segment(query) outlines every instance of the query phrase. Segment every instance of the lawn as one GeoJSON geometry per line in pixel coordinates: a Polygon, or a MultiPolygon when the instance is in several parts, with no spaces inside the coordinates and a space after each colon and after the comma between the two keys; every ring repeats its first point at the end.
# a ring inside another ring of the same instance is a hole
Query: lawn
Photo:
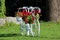
{"type": "Polygon", "coordinates": [[[41,22],[41,32],[39,36],[31,37],[33,36],[24,36],[26,35],[22,36],[21,37],[20,32],[19,25],[13,24],[10,23],[8,26],[7,22],[3,27],[0,27],[0,40],[60,40],[60,23],[55,23],[57,22],[53,23],[55,22],[41,22]]]}

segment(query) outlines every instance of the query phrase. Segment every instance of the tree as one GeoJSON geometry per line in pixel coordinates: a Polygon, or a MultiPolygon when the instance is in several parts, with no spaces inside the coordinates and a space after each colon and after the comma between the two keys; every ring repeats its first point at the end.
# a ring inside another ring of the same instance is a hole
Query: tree
{"type": "Polygon", "coordinates": [[[60,18],[60,0],[49,0],[50,10],[50,20],[53,21],[58,21],[60,18]]]}

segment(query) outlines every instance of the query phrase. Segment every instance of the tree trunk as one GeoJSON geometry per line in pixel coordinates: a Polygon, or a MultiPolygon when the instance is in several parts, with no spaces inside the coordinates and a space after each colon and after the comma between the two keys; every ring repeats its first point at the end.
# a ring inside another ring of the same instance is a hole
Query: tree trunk
{"type": "Polygon", "coordinates": [[[60,0],[56,0],[58,1],[58,22],[60,19],[60,0]]]}
{"type": "Polygon", "coordinates": [[[50,20],[52,21],[56,21],[60,20],[60,0],[49,0],[50,2],[49,1],[50,7],[50,20]]]}

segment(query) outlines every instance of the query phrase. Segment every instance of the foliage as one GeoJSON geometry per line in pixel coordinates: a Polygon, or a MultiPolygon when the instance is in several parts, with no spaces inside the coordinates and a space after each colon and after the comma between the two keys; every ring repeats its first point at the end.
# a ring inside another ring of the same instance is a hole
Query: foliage
{"type": "Polygon", "coordinates": [[[0,0],[0,18],[4,18],[5,17],[6,9],[5,4],[5,0],[0,0]]]}

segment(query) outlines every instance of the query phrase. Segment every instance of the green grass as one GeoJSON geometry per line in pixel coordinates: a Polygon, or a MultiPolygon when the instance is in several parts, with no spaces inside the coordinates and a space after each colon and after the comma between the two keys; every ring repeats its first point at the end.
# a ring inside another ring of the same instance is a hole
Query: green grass
{"type": "Polygon", "coordinates": [[[48,22],[42,22],[41,25],[41,34],[39,36],[31,37],[33,36],[28,36],[28,37],[24,35],[25,36],[21,36],[20,34],[19,25],[17,25],[13,23],[14,24],[9,23],[9,26],[7,22],[3,27],[0,27],[0,40],[60,40],[60,23],[48,22]]]}

